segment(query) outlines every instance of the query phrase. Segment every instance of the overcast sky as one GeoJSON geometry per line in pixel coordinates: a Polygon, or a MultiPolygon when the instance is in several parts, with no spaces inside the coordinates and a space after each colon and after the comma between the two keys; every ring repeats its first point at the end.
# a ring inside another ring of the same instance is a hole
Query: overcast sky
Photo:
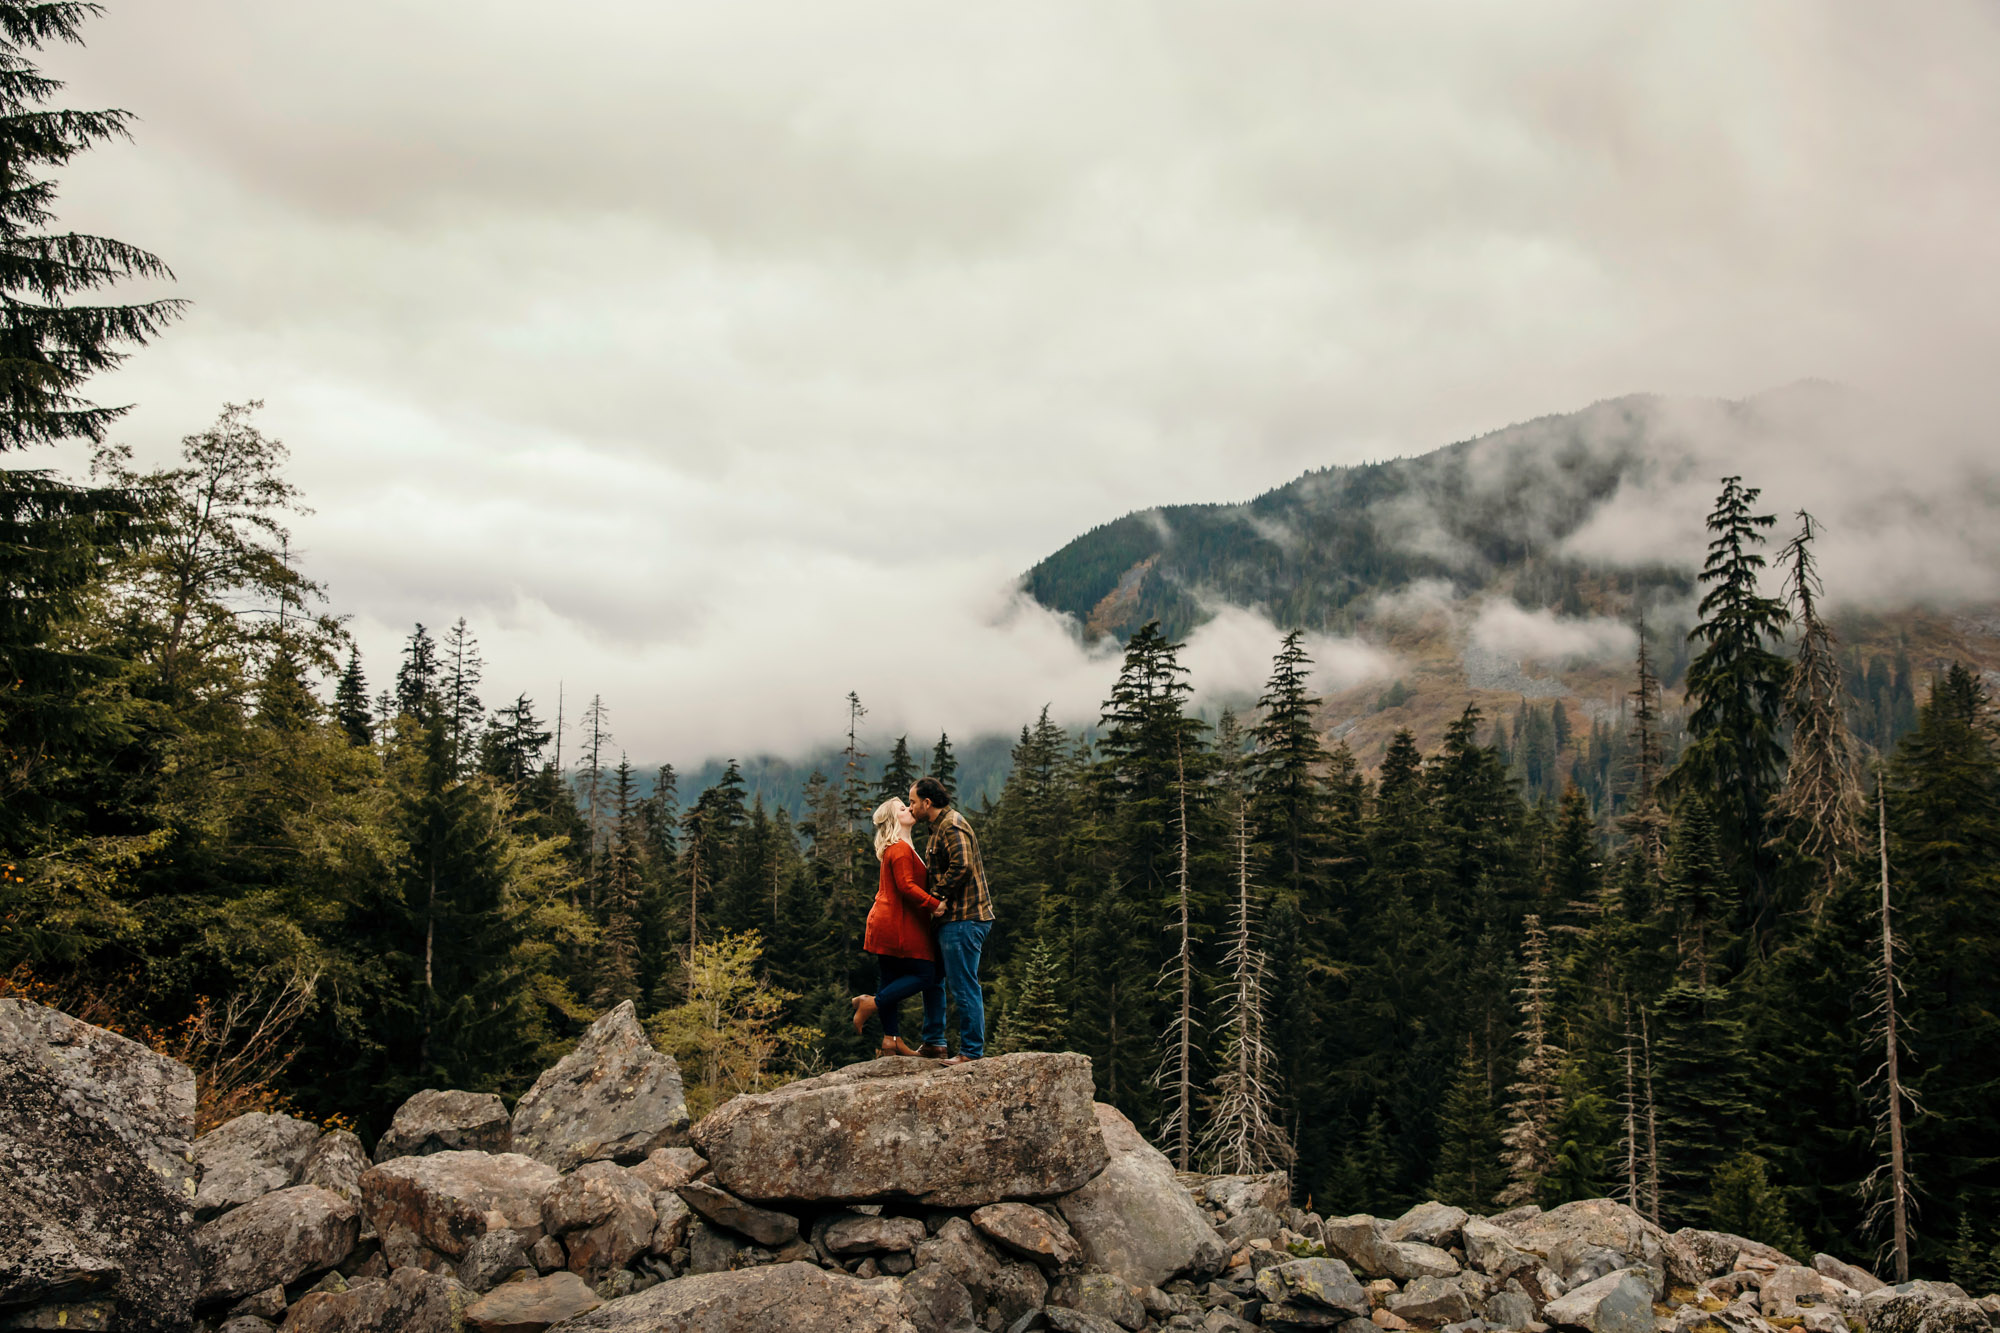
{"type": "MultiPolygon", "coordinates": [[[[1852,0],[1329,4],[1314,0],[1018,0],[1006,5],[804,0],[352,0],[336,7],[249,0],[112,0],[83,51],[50,53],[74,104],[130,108],[137,142],[90,153],[64,175],[64,222],[151,247],[175,269],[191,317],[96,388],[101,401],[137,402],[121,437],[153,462],[228,402],[258,397],[317,513],[296,523],[305,564],[351,621],[377,687],[410,623],[469,618],[489,657],[487,698],[605,695],[618,739],[639,762],[794,749],[833,737],[854,688],[886,730],[1012,731],[1046,700],[1080,720],[1115,674],[1047,615],[1009,600],[1014,576],[1091,525],[1154,503],[1243,499],[1312,467],[1404,454],[1631,390],[1737,396],[1812,375],[1930,403],[1975,404],[2000,352],[2000,5],[1940,0],[1913,8],[1852,0]]],[[[1271,649],[1254,617],[1232,616],[1198,650],[1215,675],[1258,671],[1271,649]]]]}

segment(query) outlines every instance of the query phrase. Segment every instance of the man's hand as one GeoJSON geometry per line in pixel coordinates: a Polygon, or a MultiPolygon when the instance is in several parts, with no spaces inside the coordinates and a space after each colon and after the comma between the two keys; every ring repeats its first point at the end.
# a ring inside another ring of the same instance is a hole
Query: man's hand
{"type": "Polygon", "coordinates": [[[932,915],[934,919],[942,918],[946,911],[946,904],[940,899],[932,909],[932,915]]]}

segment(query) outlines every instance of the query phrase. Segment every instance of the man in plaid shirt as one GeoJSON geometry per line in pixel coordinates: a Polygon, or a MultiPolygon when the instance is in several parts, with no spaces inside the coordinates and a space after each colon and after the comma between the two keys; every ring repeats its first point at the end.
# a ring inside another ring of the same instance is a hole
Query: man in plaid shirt
{"type": "MultiPolygon", "coordinates": [[[[952,807],[950,794],[936,778],[924,777],[913,785],[908,803],[913,816],[929,825],[930,835],[925,858],[929,874],[929,892],[942,901],[936,910],[947,991],[959,1014],[960,1053],[946,1063],[959,1063],[983,1057],[985,1010],[978,972],[981,954],[995,914],[974,831],[964,815],[952,807]]],[[[921,1055],[944,1056],[942,1029],[934,1033],[926,1030],[921,1055]]]]}

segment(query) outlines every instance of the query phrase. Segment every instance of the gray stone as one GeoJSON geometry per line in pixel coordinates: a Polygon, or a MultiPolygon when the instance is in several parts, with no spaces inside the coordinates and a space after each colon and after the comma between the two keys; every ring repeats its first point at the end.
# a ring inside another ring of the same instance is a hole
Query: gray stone
{"type": "MultiPolygon", "coordinates": [[[[1567,1203],[1508,1228],[1520,1249],[1543,1256],[1551,1270],[1571,1289],[1623,1268],[1644,1268],[1653,1275],[1652,1297],[1656,1299],[1665,1289],[1669,1256],[1668,1235],[1628,1206],[1606,1199],[1592,1199],[1567,1203]]],[[[1682,1256],[1676,1267],[1692,1262],[1682,1246],[1674,1247],[1682,1256]]]]}
{"type": "Polygon", "coordinates": [[[687,1266],[689,1273],[702,1274],[728,1271],[736,1267],[737,1257],[748,1247],[741,1238],[728,1231],[697,1221],[691,1225],[687,1243],[689,1257],[687,1266]]]}
{"type": "Polygon", "coordinates": [[[1142,1297],[1143,1289],[1111,1273],[1085,1273],[1065,1278],[1048,1292],[1049,1306],[1069,1309],[1109,1321],[1127,1330],[1139,1330],[1147,1323],[1147,1314],[1142,1297]]]}
{"type": "Polygon", "coordinates": [[[216,1333],[267,1333],[275,1327],[273,1323],[263,1317],[248,1314],[232,1316],[217,1327],[216,1333]]]}
{"type": "Polygon", "coordinates": [[[686,1245],[693,1213],[676,1193],[662,1192],[653,1195],[653,1205],[656,1216],[655,1230],[648,1248],[652,1254],[662,1256],[686,1245]]]}
{"type": "Polygon", "coordinates": [[[1652,1306],[1656,1290],[1652,1271],[1640,1268],[1626,1268],[1589,1282],[1546,1304],[1542,1318],[1553,1326],[1583,1329],[1590,1333],[1654,1333],[1654,1315],[1652,1306]]]}
{"type": "Polygon", "coordinates": [[[1204,1278],[1222,1270],[1228,1252],[1189,1193],[1177,1180],[1166,1158],[1143,1138],[1124,1115],[1111,1106],[1095,1106],[1096,1121],[1110,1161],[1090,1182],[1057,1200],[1057,1206],[1092,1267],[1117,1274],[1138,1287],[1159,1286],[1183,1272],[1204,1278]]]}
{"type": "MultiPolygon", "coordinates": [[[[528,1248],[529,1259],[538,1272],[546,1273],[566,1268],[566,1252],[559,1239],[544,1235],[528,1248]]],[[[508,1235],[515,1234],[509,1230],[508,1235]]]]}
{"type": "Polygon", "coordinates": [[[611,1162],[593,1162],[562,1178],[543,1198],[539,1211],[543,1230],[564,1237],[569,1269],[596,1281],[650,1248],[657,1222],[652,1195],[643,1182],[611,1162]]]}
{"type": "Polygon", "coordinates": [[[1075,1189],[1102,1169],[1107,1154],[1092,1117],[1090,1061],[1079,1054],[1018,1053],[951,1066],[910,1058],[887,1057],[753,1095],[736,1097],[703,1119],[692,1134],[718,1186],[751,1201],[806,1199],[833,1204],[895,1198],[936,1207],[970,1208],[1003,1200],[1047,1197],[1075,1189]]]}
{"type": "Polygon", "coordinates": [[[1694,1265],[1695,1283],[1743,1268],[1742,1259],[1760,1260],[1780,1266],[1795,1264],[1795,1260],[1771,1246],[1729,1233],[1699,1229],[1689,1227],[1673,1232],[1671,1239],[1683,1247],[1694,1265]]]}
{"type": "Polygon", "coordinates": [[[1344,1317],[1364,1317],[1369,1313],[1370,1305],[1367,1295],[1346,1264],[1338,1259],[1308,1258],[1285,1262],[1266,1268],[1257,1275],[1256,1288],[1267,1302],[1314,1306],[1342,1313],[1344,1317]]]}
{"type": "Polygon", "coordinates": [[[1405,1290],[1389,1297],[1386,1306],[1396,1316],[1412,1323],[1435,1327],[1456,1323],[1470,1318],[1473,1312],[1471,1303],[1463,1287],[1445,1277],[1425,1276],[1413,1280],[1405,1290]]]}
{"type": "Polygon", "coordinates": [[[46,1306],[49,1319],[62,1318],[66,1327],[117,1327],[135,1332],[183,1327],[199,1280],[199,1263],[191,1243],[192,1166],[180,1177],[159,1165],[192,1126],[192,1078],[189,1074],[186,1119],[176,1122],[169,1115],[174,1084],[152,1052],[68,1019],[20,1001],[0,1001],[0,1181],[0,1306],[46,1306]],[[66,1044],[45,1060],[40,1053],[21,1054],[9,1043],[50,1031],[66,1044]],[[114,1121],[105,1105],[129,1074],[135,1105],[114,1121]]]}
{"type": "Polygon", "coordinates": [[[512,1124],[514,1148],[566,1172],[590,1161],[638,1162],[660,1148],[685,1142],[689,1122],[680,1075],[672,1058],[653,1049],[638,1021],[633,1004],[628,1000],[597,1019],[567,1056],[541,1075],[517,1106],[512,1124]]]}
{"type": "Polygon", "coordinates": [[[1385,1274],[1400,1281],[1412,1281],[1423,1278],[1449,1278],[1459,1273],[1461,1266],[1449,1252],[1435,1246],[1413,1241],[1384,1243],[1382,1254],[1385,1274]]]}
{"type": "Polygon", "coordinates": [[[1042,1312],[1046,1327],[1061,1333],[1118,1333],[1122,1326],[1112,1320],[1093,1313],[1056,1306],[1049,1306],[1042,1312]]]}
{"type": "Polygon", "coordinates": [[[702,1274],[667,1282],[575,1317],[563,1325],[560,1333],[918,1333],[909,1302],[896,1279],[870,1282],[796,1262],[723,1273],[702,1274]]]}
{"type": "Polygon", "coordinates": [[[293,1186],[264,1195],[201,1226],[193,1236],[204,1272],[196,1303],[238,1299],[273,1286],[286,1286],[310,1274],[330,1269],[344,1260],[356,1245],[360,1211],[354,1202],[315,1186],[293,1186]]]}
{"type": "Polygon", "coordinates": [[[1889,1285],[1866,1270],[1823,1253],[1816,1253],[1813,1257],[1813,1268],[1821,1274],[1845,1285],[1863,1295],[1886,1289],[1889,1285]]]}
{"type": "Polygon", "coordinates": [[[675,1191],[689,1208],[713,1224],[727,1228],[766,1246],[784,1245],[798,1237],[798,1220],[793,1215],[759,1207],[707,1182],[692,1181],[675,1191]]]}
{"type": "Polygon", "coordinates": [[[943,1333],[972,1326],[976,1319],[972,1296],[964,1285],[940,1264],[932,1263],[915,1268],[903,1281],[902,1286],[910,1317],[920,1333],[943,1333]]]}
{"type": "Polygon", "coordinates": [[[1761,1313],[1768,1319],[1802,1319],[1813,1310],[1845,1311],[1850,1305],[1859,1310],[1859,1293],[1809,1268],[1791,1262],[1764,1277],[1759,1286],[1758,1302],[1761,1313]]]}
{"type": "Polygon", "coordinates": [[[294,1117],[253,1111],[233,1119],[195,1141],[192,1149],[202,1175],[195,1199],[197,1219],[205,1220],[269,1193],[299,1184],[306,1164],[322,1134],[317,1126],[294,1117]]]}
{"type": "Polygon", "coordinates": [[[1522,1330],[1536,1318],[1536,1308],[1532,1299],[1524,1292],[1516,1290],[1503,1290],[1488,1297],[1484,1303],[1483,1316],[1491,1327],[1509,1330],[1522,1330]]]}
{"type": "Polygon", "coordinates": [[[1041,1304],[1048,1296],[1047,1281],[1032,1264],[1005,1261],[990,1248],[964,1217],[950,1216],[943,1219],[936,1235],[919,1243],[914,1258],[917,1266],[939,1265],[965,1286],[978,1306],[993,1305],[1008,1321],[1041,1304]]]}
{"type": "Polygon", "coordinates": [[[554,1168],[521,1154],[490,1154],[467,1151],[450,1151],[418,1157],[397,1158],[370,1168],[360,1180],[363,1210],[379,1235],[391,1266],[430,1268],[461,1260],[472,1242],[498,1226],[519,1232],[524,1241],[541,1238],[541,1201],[558,1180],[554,1168]]]}
{"type": "Polygon", "coordinates": [[[865,1253],[904,1252],[913,1251],[926,1235],[924,1224],[916,1218],[869,1216],[856,1214],[837,1219],[823,1231],[822,1242],[836,1256],[847,1257],[865,1253]]]}
{"type": "Polygon", "coordinates": [[[288,1310],[283,1333],[462,1333],[470,1294],[452,1277],[429,1273],[413,1266],[395,1269],[386,1280],[353,1281],[345,1292],[322,1292],[305,1295],[288,1310]]]}
{"type": "Polygon", "coordinates": [[[577,1273],[566,1271],[492,1288],[469,1306],[464,1314],[467,1328],[477,1333],[537,1333],[568,1318],[600,1308],[605,1303],[577,1273]]]}
{"type": "Polygon", "coordinates": [[[1416,1206],[1383,1228],[1383,1238],[1390,1242],[1414,1241],[1447,1249],[1459,1241],[1461,1229],[1471,1216],[1465,1210],[1433,1200],[1416,1206]]]}
{"type": "Polygon", "coordinates": [[[336,1130],[322,1134],[307,1156],[298,1183],[317,1186],[359,1203],[359,1177],[371,1164],[358,1138],[350,1132],[336,1130]]]}
{"type": "Polygon", "coordinates": [[[1039,1264],[1047,1271],[1057,1273],[1075,1271],[1084,1261],[1083,1249],[1061,1218],[1047,1210],[1023,1203],[1006,1202],[983,1207],[972,1212],[970,1221],[984,1234],[1010,1251],[1039,1264]]]}
{"type": "Polygon", "coordinates": [[[1325,1218],[1322,1224],[1322,1236],[1329,1255],[1347,1263],[1354,1272],[1369,1277],[1386,1277],[1392,1259],[1383,1240],[1378,1219],[1364,1214],[1325,1218]]]}
{"type": "Polygon", "coordinates": [[[1219,1209],[1228,1217],[1234,1217],[1250,1207],[1261,1207],[1279,1215],[1290,1205],[1290,1183],[1287,1173],[1279,1171],[1260,1175],[1218,1175],[1204,1178],[1196,1193],[1207,1206],[1219,1209]]]}
{"type": "Polygon", "coordinates": [[[469,1292],[482,1293],[490,1290],[515,1273],[536,1268],[518,1234],[509,1229],[490,1231],[472,1242],[457,1269],[457,1279],[469,1292]]]}
{"type": "Polygon", "coordinates": [[[1540,1260],[1515,1246],[1509,1234],[1501,1228],[1485,1220],[1473,1218],[1468,1220],[1461,1226],[1461,1240],[1468,1264],[1479,1271],[1493,1277],[1503,1279],[1537,1265],[1540,1260]]]}
{"type": "Polygon", "coordinates": [[[1867,1301],[1863,1307],[1866,1333],[1986,1333],[1990,1326],[1989,1316],[1978,1303],[1962,1296],[1939,1295],[1922,1292],[1899,1293],[1892,1290],[1885,1296],[1867,1301]]]}
{"type": "Polygon", "coordinates": [[[245,1297],[232,1306],[228,1312],[230,1316],[248,1315],[264,1319],[278,1319],[283,1315],[288,1303],[284,1285],[275,1285],[245,1297]]]}
{"type": "Polygon", "coordinates": [[[627,1168],[657,1193],[669,1192],[690,1181],[700,1178],[707,1170],[707,1163],[691,1147],[673,1147],[655,1150],[642,1161],[627,1168]]]}
{"type": "Polygon", "coordinates": [[[1250,1205],[1225,1222],[1216,1230],[1224,1243],[1235,1249],[1254,1239],[1276,1240],[1284,1226],[1281,1219],[1274,1213],[1260,1205],[1250,1205]]]}
{"type": "Polygon", "coordinates": [[[396,1111],[388,1129],[378,1140],[372,1158],[377,1164],[397,1157],[425,1155],[443,1151],[478,1151],[501,1153],[512,1151],[512,1122],[501,1099],[497,1094],[449,1090],[424,1089],[410,1096],[396,1111]]]}

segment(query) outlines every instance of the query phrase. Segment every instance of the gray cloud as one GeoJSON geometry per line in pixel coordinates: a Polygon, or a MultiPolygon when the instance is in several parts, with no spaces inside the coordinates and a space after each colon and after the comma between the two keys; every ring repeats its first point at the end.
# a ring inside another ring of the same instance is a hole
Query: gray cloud
{"type": "MultiPolygon", "coordinates": [[[[379,682],[409,621],[468,616],[486,640],[494,692],[604,692],[634,753],[649,759],[797,747],[832,734],[848,687],[913,731],[1012,728],[1049,699],[1076,721],[1093,713],[1116,667],[1008,593],[1012,577],[1077,532],[1135,508],[1247,497],[1311,467],[1402,454],[1635,389],[1736,396],[1813,374],[1857,386],[1918,432],[1841,435],[1841,468],[1797,448],[1764,464],[1768,498],[1828,520],[1828,579],[1860,594],[1888,550],[1984,579],[1979,420],[2000,330],[2000,19],[1977,0],[1945,0],[1915,16],[1849,0],[1639,6],[1570,0],[1320,8],[1272,1],[942,9],[905,0],[681,6],[582,0],[556,18],[522,0],[357,1],[338,11],[224,0],[123,4],[92,26],[89,49],[51,54],[77,101],[137,111],[138,142],[92,152],[66,174],[64,223],[148,244],[177,268],[193,317],[99,387],[105,401],[138,401],[123,438],[154,459],[226,401],[261,395],[318,513],[297,526],[309,566],[350,612],[379,682]]],[[[1681,483],[1662,475],[1588,540],[1615,551],[1679,547],[1705,507],[1729,436],[1681,483]]],[[[1244,663],[1268,657],[1265,627],[1232,619],[1244,663]]]]}

